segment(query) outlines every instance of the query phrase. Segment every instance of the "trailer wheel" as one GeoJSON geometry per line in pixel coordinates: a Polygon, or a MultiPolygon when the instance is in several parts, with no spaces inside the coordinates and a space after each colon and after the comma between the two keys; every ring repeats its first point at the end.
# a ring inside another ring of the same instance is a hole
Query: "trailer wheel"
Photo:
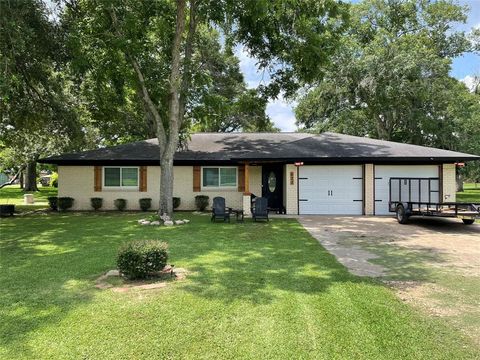
{"type": "Polygon", "coordinates": [[[396,213],[397,221],[401,224],[406,224],[408,221],[409,216],[408,216],[404,207],[402,204],[399,204],[396,209],[396,213]]]}
{"type": "Polygon", "coordinates": [[[470,225],[474,223],[476,221],[473,219],[462,219],[463,223],[466,225],[470,225]]]}

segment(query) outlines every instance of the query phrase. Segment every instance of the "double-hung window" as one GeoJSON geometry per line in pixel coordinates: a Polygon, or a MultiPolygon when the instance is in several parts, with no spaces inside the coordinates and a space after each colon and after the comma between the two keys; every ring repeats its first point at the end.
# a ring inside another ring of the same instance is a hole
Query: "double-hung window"
{"type": "Polygon", "coordinates": [[[235,188],[237,185],[237,167],[202,167],[202,188],[235,188]]]}
{"type": "Polygon", "coordinates": [[[138,189],[139,184],[138,167],[104,167],[104,174],[103,183],[105,188],[133,189],[138,189]]]}

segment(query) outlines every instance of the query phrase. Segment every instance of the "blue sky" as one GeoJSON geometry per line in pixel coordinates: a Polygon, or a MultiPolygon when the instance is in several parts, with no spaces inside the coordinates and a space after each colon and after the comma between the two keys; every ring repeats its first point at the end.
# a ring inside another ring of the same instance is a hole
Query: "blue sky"
{"type": "MultiPolygon", "coordinates": [[[[278,128],[282,131],[296,131],[295,118],[293,112],[294,103],[289,103],[285,101],[280,97],[279,99],[271,100],[267,107],[267,113],[278,128]]],[[[451,75],[456,78],[464,81],[468,83],[471,76],[475,74],[480,75],[480,55],[468,53],[453,60],[451,75]]],[[[259,84],[268,82],[268,74],[257,71],[255,59],[249,57],[246,52],[239,48],[237,54],[240,60],[240,66],[249,87],[257,87],[259,84]]],[[[480,27],[480,0],[464,0],[458,2],[462,5],[466,5],[470,8],[466,24],[459,24],[455,27],[459,30],[467,32],[474,27],[480,27]]]]}

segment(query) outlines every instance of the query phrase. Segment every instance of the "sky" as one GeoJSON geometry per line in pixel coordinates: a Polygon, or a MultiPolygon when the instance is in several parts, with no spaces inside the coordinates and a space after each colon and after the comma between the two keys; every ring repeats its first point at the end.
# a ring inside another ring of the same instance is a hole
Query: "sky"
{"type": "MultiPolygon", "coordinates": [[[[293,110],[296,104],[287,102],[281,97],[275,100],[270,100],[267,106],[267,112],[274,123],[282,132],[296,131],[295,118],[293,110]]],[[[480,75],[480,55],[467,53],[462,56],[454,59],[452,65],[451,76],[463,81],[468,85],[474,74],[480,75]]],[[[237,48],[237,55],[240,60],[240,68],[244,75],[248,87],[255,88],[260,84],[268,82],[268,75],[259,71],[256,66],[256,60],[248,55],[248,53],[241,48],[237,48]]],[[[456,30],[468,32],[474,27],[480,27],[480,0],[462,0],[458,3],[469,7],[468,18],[466,24],[456,24],[456,30]]]]}

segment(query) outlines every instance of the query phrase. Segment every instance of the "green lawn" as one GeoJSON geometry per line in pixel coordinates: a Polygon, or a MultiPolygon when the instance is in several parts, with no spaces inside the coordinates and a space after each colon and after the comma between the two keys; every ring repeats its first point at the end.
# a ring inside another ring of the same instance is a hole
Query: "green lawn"
{"type": "Polygon", "coordinates": [[[57,188],[49,187],[43,187],[39,185],[39,191],[35,192],[25,192],[34,195],[35,203],[32,205],[24,205],[24,201],[23,196],[25,193],[20,189],[19,185],[15,185],[11,186],[7,186],[0,190],[0,203],[5,204],[15,204],[16,211],[22,211],[35,210],[49,207],[47,198],[51,196],[57,196],[57,188]]]}
{"type": "Polygon", "coordinates": [[[392,291],[375,281],[353,276],[318,244],[295,220],[275,219],[268,224],[256,224],[248,221],[244,224],[211,224],[208,217],[184,214],[192,223],[180,227],[164,228],[137,225],[140,214],[51,214],[2,219],[0,226],[0,358],[106,359],[163,358],[257,359],[262,358],[291,359],[311,358],[342,359],[471,359],[480,357],[480,352],[467,339],[438,319],[425,317],[397,299],[392,291]],[[169,262],[192,272],[185,280],[172,283],[165,289],[121,293],[93,288],[94,280],[104,271],[114,268],[117,248],[124,240],[141,239],[160,239],[169,242],[171,258],[169,262]]]}
{"type": "Polygon", "coordinates": [[[458,192],[457,195],[457,201],[462,202],[471,202],[475,203],[480,204],[480,183],[479,185],[478,183],[476,188],[474,183],[467,183],[465,184],[464,185],[464,192],[458,192]]]}

